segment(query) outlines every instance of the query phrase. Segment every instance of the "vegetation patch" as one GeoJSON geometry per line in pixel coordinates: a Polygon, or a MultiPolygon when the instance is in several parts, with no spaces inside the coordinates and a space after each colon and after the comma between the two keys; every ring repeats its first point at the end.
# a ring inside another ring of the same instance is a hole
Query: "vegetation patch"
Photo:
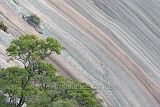
{"type": "Polygon", "coordinates": [[[16,107],[20,107],[24,104],[27,104],[27,106],[32,107],[88,107],[99,107],[103,106],[101,104],[102,100],[96,98],[96,90],[92,88],[88,85],[86,83],[80,82],[74,79],[68,79],[62,76],[56,75],[57,72],[59,72],[53,65],[45,62],[44,60],[52,54],[52,53],[61,54],[61,51],[66,49],[55,39],[49,37],[44,40],[42,39],[38,39],[38,37],[34,35],[23,35],[17,39],[13,40],[9,46],[6,50],[10,60],[14,60],[14,59],[18,60],[22,62],[24,66],[24,68],[14,67],[10,67],[5,69],[1,69],[0,72],[0,89],[3,93],[8,95],[10,100],[14,105],[16,107]]]}
{"type": "Polygon", "coordinates": [[[36,15],[34,14],[29,15],[31,16],[23,16],[25,15],[22,16],[25,21],[30,25],[33,27],[34,27],[34,28],[38,33],[43,34],[43,30],[40,26],[40,22],[41,22],[40,18],[36,15]]]}
{"type": "Polygon", "coordinates": [[[29,16],[28,15],[27,21],[31,26],[35,27],[39,27],[40,23],[40,19],[37,15],[33,14],[29,16]]]}
{"type": "Polygon", "coordinates": [[[0,29],[4,31],[5,32],[7,32],[8,28],[3,22],[0,22],[0,29]]]}

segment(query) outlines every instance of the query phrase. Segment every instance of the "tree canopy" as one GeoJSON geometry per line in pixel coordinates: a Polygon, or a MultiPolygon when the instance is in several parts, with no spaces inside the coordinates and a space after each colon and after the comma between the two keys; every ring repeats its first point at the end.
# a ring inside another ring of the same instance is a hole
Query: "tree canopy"
{"type": "Polygon", "coordinates": [[[57,69],[51,64],[45,62],[44,59],[49,56],[54,52],[58,54],[60,54],[62,50],[66,49],[57,41],[57,40],[53,38],[39,39],[34,35],[23,35],[16,39],[11,42],[10,46],[6,49],[7,53],[11,60],[15,59],[20,61],[24,64],[24,68],[15,67],[11,67],[4,69],[0,70],[0,89],[2,92],[1,96],[2,95],[6,95],[7,94],[9,98],[9,101],[13,103],[15,105],[13,106],[21,107],[24,103],[28,105],[26,106],[33,107],[37,106],[40,107],[45,107],[43,106],[52,107],[63,107],[61,106],[70,107],[74,106],[81,107],[81,106],[88,107],[99,107],[101,106],[100,102],[103,100],[96,98],[96,90],[92,88],[88,85],[85,83],[80,82],[75,79],[68,79],[62,76],[60,76],[56,75],[57,69]]]}

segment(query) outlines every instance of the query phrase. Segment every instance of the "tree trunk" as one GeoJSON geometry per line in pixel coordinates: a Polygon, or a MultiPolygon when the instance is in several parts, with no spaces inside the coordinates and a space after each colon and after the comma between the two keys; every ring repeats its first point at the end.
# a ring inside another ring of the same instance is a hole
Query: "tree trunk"
{"type": "Polygon", "coordinates": [[[21,107],[24,103],[23,99],[24,101],[23,96],[24,95],[22,95],[18,104],[17,107],[21,107]]]}

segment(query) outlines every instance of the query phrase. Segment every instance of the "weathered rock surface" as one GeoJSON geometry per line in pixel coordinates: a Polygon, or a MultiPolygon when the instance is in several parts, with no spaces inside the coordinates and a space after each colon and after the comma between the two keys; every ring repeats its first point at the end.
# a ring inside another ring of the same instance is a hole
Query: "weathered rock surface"
{"type": "Polygon", "coordinates": [[[21,66],[19,62],[6,63],[6,57],[4,49],[9,43],[11,39],[23,34],[35,34],[41,37],[46,37],[48,36],[57,38],[68,51],[62,52],[62,56],[58,56],[54,55],[47,60],[55,65],[60,70],[62,75],[69,77],[74,77],[90,84],[95,88],[99,89],[100,92],[99,97],[104,98],[104,106],[106,107],[107,103],[114,107],[159,107],[160,103],[160,26],[160,4],[159,0],[0,0],[0,20],[7,24],[9,28],[9,35],[0,30],[0,53],[0,64],[5,67],[16,65],[21,66]],[[43,26],[43,35],[36,32],[28,23],[23,20],[22,16],[31,14],[33,13],[40,17],[42,21],[41,26],[43,26]]]}

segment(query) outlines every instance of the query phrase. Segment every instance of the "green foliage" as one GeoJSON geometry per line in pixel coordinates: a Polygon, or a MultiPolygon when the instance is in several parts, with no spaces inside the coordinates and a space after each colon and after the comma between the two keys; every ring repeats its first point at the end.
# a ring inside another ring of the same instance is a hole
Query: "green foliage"
{"type": "Polygon", "coordinates": [[[1,79],[0,80],[0,85],[4,87],[0,87],[0,88],[4,93],[9,95],[11,99],[11,100],[16,106],[16,99],[19,98],[23,100],[22,103],[25,101],[25,98],[30,97],[34,95],[36,95],[37,89],[37,87],[33,85],[30,84],[32,84],[31,81],[28,81],[29,73],[25,69],[16,67],[10,67],[12,68],[8,68],[1,71],[0,72],[1,79]]]}
{"type": "Polygon", "coordinates": [[[0,107],[14,107],[14,105],[12,103],[8,102],[5,100],[7,98],[2,94],[4,93],[0,92],[0,107]]]}
{"type": "Polygon", "coordinates": [[[4,31],[5,32],[7,32],[8,28],[3,22],[0,22],[0,29],[4,31]]]}
{"type": "Polygon", "coordinates": [[[27,20],[28,23],[34,27],[38,27],[40,24],[40,19],[37,15],[33,14],[29,16],[27,20]]]}
{"type": "Polygon", "coordinates": [[[56,40],[52,38],[48,38],[45,40],[39,39],[34,35],[23,35],[17,39],[13,40],[10,45],[7,49],[7,53],[11,58],[12,59],[16,59],[20,61],[24,64],[24,68],[12,67],[0,70],[0,90],[6,94],[8,94],[11,100],[15,106],[19,107],[23,105],[25,103],[30,107],[37,107],[35,106],[42,107],[46,106],[49,107],[82,107],[80,106],[87,107],[101,107],[100,100],[96,98],[96,90],[91,88],[90,86],[84,83],[80,82],[76,80],[70,80],[64,77],[56,75],[57,70],[52,64],[46,63],[43,60],[54,52],[58,54],[60,54],[61,50],[64,50],[65,48],[61,46],[59,42],[56,40]],[[15,101],[18,97],[19,101],[15,101]]]}
{"type": "MultiPolygon", "coordinates": [[[[91,88],[90,86],[84,83],[80,82],[76,80],[68,80],[67,78],[60,76],[55,75],[55,68],[49,64],[43,63],[45,64],[41,64],[43,69],[42,68],[40,73],[39,70],[34,71],[34,74],[33,72],[31,77],[30,72],[25,69],[21,68],[15,67],[8,68],[0,71],[0,87],[1,85],[0,90],[10,95],[12,99],[13,102],[17,98],[22,99],[22,104],[18,103],[21,105],[25,102],[26,102],[26,104],[33,107],[37,105],[40,107],[51,105],[48,107],[57,107],[53,105],[68,105],[68,107],[72,107],[68,101],[73,100],[77,103],[74,104],[77,105],[87,107],[101,107],[99,100],[100,99],[96,99],[96,90],[91,88]]],[[[16,102],[14,102],[15,104],[16,106],[16,102]]]]}
{"type": "Polygon", "coordinates": [[[30,67],[30,70],[34,70],[34,66],[35,67],[37,66],[37,62],[44,60],[45,58],[49,56],[54,52],[58,54],[60,54],[62,50],[66,49],[65,48],[61,46],[59,42],[56,39],[48,37],[46,40],[40,39],[38,39],[38,37],[34,35],[23,35],[17,39],[13,40],[8,48],[6,50],[9,57],[10,55],[10,59],[12,59],[14,58],[22,62],[25,66],[26,67],[30,67]]]}
{"type": "Polygon", "coordinates": [[[43,106],[52,107],[80,107],[77,102],[76,100],[72,99],[71,100],[67,99],[68,100],[60,100],[56,102],[50,103],[45,103],[45,101],[40,102],[40,101],[35,102],[29,105],[29,107],[45,107],[43,106]],[[43,103],[42,104],[42,102],[43,102],[43,103]]]}
{"type": "Polygon", "coordinates": [[[61,100],[53,103],[51,106],[52,107],[80,107],[77,102],[76,100],[72,99],[71,100],[67,100],[63,101],[63,99],[61,102],[61,100]]]}

